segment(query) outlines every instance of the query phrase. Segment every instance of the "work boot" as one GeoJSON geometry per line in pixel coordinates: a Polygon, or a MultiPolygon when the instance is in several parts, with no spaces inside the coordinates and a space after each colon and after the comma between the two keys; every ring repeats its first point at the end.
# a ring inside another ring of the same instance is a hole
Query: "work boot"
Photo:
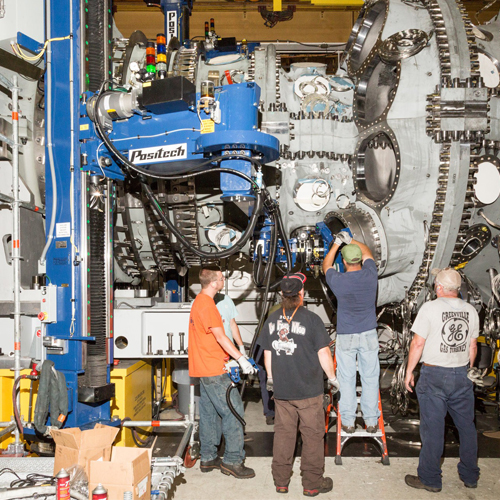
{"type": "Polygon", "coordinates": [[[349,434],[353,434],[355,431],[355,426],[348,426],[342,425],[342,430],[347,433],[349,434]]]}
{"type": "Polygon", "coordinates": [[[410,475],[406,475],[405,478],[405,483],[409,486],[413,488],[420,489],[424,489],[430,492],[440,492],[442,488],[438,488],[432,487],[426,485],[420,480],[419,476],[410,475]]]}
{"type": "Polygon", "coordinates": [[[278,493],[283,494],[287,494],[289,490],[288,489],[288,485],[286,486],[280,486],[275,484],[277,494],[278,493]]]}
{"type": "Polygon", "coordinates": [[[477,488],[478,483],[477,482],[477,481],[471,483],[464,481],[460,476],[460,480],[465,484],[463,485],[467,488],[477,488]]]}
{"type": "Polygon", "coordinates": [[[221,472],[226,475],[231,475],[239,479],[246,479],[255,477],[255,473],[253,469],[246,467],[243,462],[239,464],[227,464],[222,461],[221,468],[221,472]]]}
{"type": "Polygon", "coordinates": [[[372,426],[367,426],[366,428],[366,432],[373,434],[377,433],[378,429],[378,426],[376,425],[372,426]]]}
{"type": "Polygon", "coordinates": [[[216,469],[220,469],[222,460],[218,455],[215,459],[208,461],[203,462],[202,460],[200,463],[200,469],[202,473],[206,473],[216,469]]]}
{"type": "Polygon", "coordinates": [[[309,497],[314,497],[320,494],[321,493],[326,493],[332,490],[333,488],[333,482],[332,478],[328,477],[323,477],[322,479],[319,487],[315,489],[304,489],[303,491],[303,495],[309,497]]]}

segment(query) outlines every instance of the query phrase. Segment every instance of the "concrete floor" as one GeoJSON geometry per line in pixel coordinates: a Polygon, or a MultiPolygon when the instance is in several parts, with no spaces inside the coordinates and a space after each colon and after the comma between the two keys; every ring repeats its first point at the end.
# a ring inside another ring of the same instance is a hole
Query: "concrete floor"
{"type": "MultiPolygon", "coordinates": [[[[383,466],[376,456],[365,457],[343,457],[343,466],[336,466],[333,457],[326,457],[325,475],[332,477],[334,484],[334,490],[327,494],[318,495],[318,499],[331,500],[417,500],[423,499],[460,500],[500,500],[500,458],[480,458],[481,477],[477,489],[467,489],[460,480],[456,468],[459,458],[446,458],[443,462],[443,490],[438,494],[410,488],[404,483],[405,474],[415,474],[419,459],[390,456],[391,466],[383,466]]],[[[169,498],[175,500],[266,500],[271,498],[293,500],[303,498],[300,474],[300,457],[296,457],[288,495],[280,495],[275,492],[271,471],[271,457],[247,457],[246,465],[255,469],[256,477],[248,480],[240,480],[222,474],[218,471],[202,474],[199,468],[199,462],[177,479],[169,498]]],[[[272,432],[273,427],[267,425],[262,414],[262,406],[260,401],[250,401],[245,404],[246,434],[272,432]]],[[[500,447],[500,439],[494,439],[491,445],[500,447]]],[[[388,434],[394,432],[389,425],[388,434]]],[[[391,456],[390,443],[388,443],[391,456]]]]}
{"type": "MultiPolygon", "coordinates": [[[[333,457],[326,459],[325,475],[333,478],[334,490],[330,493],[319,495],[318,499],[329,500],[418,500],[422,499],[451,500],[498,500],[500,496],[500,459],[480,459],[481,477],[477,489],[467,489],[459,479],[456,470],[458,459],[446,459],[443,464],[443,490],[438,494],[410,488],[404,483],[404,476],[409,473],[415,474],[418,462],[417,458],[392,458],[390,466],[385,467],[375,458],[343,458],[343,466],[335,466],[333,457]]],[[[256,477],[248,480],[240,480],[222,474],[218,471],[202,474],[197,463],[192,469],[186,470],[185,474],[177,479],[170,498],[177,500],[213,499],[222,500],[266,500],[270,498],[282,498],[288,500],[297,500],[303,498],[300,474],[300,457],[295,460],[288,496],[275,493],[271,472],[271,457],[246,459],[246,465],[255,469],[256,477]]]]}

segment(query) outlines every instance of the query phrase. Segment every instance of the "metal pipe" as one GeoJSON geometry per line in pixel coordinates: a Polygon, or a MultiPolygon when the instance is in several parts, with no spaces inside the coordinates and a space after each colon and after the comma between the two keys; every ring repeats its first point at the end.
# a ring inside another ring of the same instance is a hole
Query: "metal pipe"
{"type": "Polygon", "coordinates": [[[9,434],[16,429],[17,429],[17,425],[14,423],[9,423],[11,424],[0,431],[0,437],[2,437],[7,434],[9,434]]]}
{"type": "Polygon", "coordinates": [[[175,456],[182,458],[185,449],[188,443],[193,432],[194,427],[194,423],[190,423],[186,429],[180,442],[175,453],[175,456]]]}
{"type": "Polygon", "coordinates": [[[188,413],[189,411],[189,422],[190,422],[194,423],[195,419],[195,386],[194,384],[190,384],[190,393],[189,408],[188,413]]]}
{"type": "Polygon", "coordinates": [[[130,427],[184,427],[188,426],[190,422],[185,420],[183,421],[171,421],[167,420],[153,421],[131,421],[127,420],[122,423],[122,426],[127,428],[130,427]]]}
{"type": "MultiPolygon", "coordinates": [[[[188,411],[189,413],[189,421],[193,424],[195,424],[195,386],[194,384],[190,384],[190,389],[189,400],[190,398],[188,411]]],[[[194,443],[194,433],[195,432],[191,433],[190,442],[191,447],[194,443]]]]}
{"type": "MultiPolygon", "coordinates": [[[[13,218],[12,247],[12,262],[14,285],[14,380],[20,376],[21,366],[20,360],[21,356],[21,298],[20,281],[21,271],[20,266],[21,262],[20,249],[20,201],[19,196],[20,192],[19,179],[19,100],[18,75],[13,75],[12,80],[13,86],[11,90],[12,94],[12,119],[13,139],[14,143],[12,147],[12,182],[13,200],[12,204],[13,218]]],[[[20,437],[20,433],[18,429],[15,430],[15,446],[21,445],[20,437]]],[[[18,393],[15,402],[16,406],[19,407],[20,397],[18,393]]]]}

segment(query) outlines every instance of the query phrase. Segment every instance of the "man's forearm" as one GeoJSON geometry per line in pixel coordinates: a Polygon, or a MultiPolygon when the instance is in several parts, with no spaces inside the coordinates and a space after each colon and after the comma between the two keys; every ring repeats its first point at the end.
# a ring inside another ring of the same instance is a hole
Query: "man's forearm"
{"type": "Polygon", "coordinates": [[[232,319],[230,324],[233,337],[234,340],[238,346],[244,345],[243,344],[243,342],[239,328],[237,324],[234,319],[232,319]]]}
{"type": "Polygon", "coordinates": [[[425,343],[421,345],[414,336],[411,344],[408,359],[406,371],[409,372],[413,372],[421,357],[425,343]]]}
{"type": "Polygon", "coordinates": [[[334,243],[325,258],[323,262],[322,267],[324,274],[326,274],[326,272],[329,268],[333,266],[333,263],[335,259],[336,254],[340,246],[334,243]]]}
{"type": "Polygon", "coordinates": [[[469,359],[470,367],[473,367],[477,354],[477,340],[472,338],[469,351],[469,359]]]}
{"type": "Polygon", "coordinates": [[[237,360],[238,359],[242,356],[241,352],[235,347],[233,342],[224,334],[224,335],[215,337],[217,341],[226,352],[233,358],[237,360]]]}
{"type": "Polygon", "coordinates": [[[320,364],[323,370],[329,379],[334,379],[335,377],[333,359],[329,346],[323,348],[318,351],[318,356],[320,364]]]}
{"type": "Polygon", "coordinates": [[[271,351],[264,350],[264,362],[267,374],[267,379],[272,379],[272,355],[271,351]]]}
{"type": "Polygon", "coordinates": [[[356,240],[352,239],[351,244],[355,244],[358,245],[361,250],[362,254],[362,257],[363,261],[368,258],[374,259],[372,253],[370,249],[367,245],[356,240]]]}

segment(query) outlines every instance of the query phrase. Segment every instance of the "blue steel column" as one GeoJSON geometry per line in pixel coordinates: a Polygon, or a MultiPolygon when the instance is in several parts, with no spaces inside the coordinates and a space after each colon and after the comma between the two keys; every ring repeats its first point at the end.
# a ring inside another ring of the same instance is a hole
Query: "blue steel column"
{"type": "MultiPolygon", "coordinates": [[[[84,343],[81,339],[84,316],[86,308],[82,301],[82,274],[87,272],[75,259],[73,243],[82,251],[80,237],[82,230],[80,219],[82,204],[82,177],[84,173],[80,171],[79,136],[79,111],[81,80],[80,64],[82,47],[80,36],[80,18],[81,8],[79,0],[51,0],[46,6],[50,10],[51,26],[46,38],[63,37],[72,34],[72,39],[51,43],[48,50],[52,51],[52,63],[45,78],[51,78],[52,118],[52,142],[57,183],[57,200],[56,223],[71,223],[70,189],[71,185],[71,163],[74,163],[74,241],[69,237],[55,237],[47,254],[46,271],[51,283],[58,286],[58,314],[57,323],[47,325],[46,335],[67,340],[68,352],[63,355],[51,355],[47,357],[55,363],[56,369],[64,373],[67,381],[70,412],[64,427],[81,426],[91,422],[110,419],[110,401],[101,404],[89,405],[78,402],[78,374],[83,372],[84,343]],[[74,129],[73,148],[71,148],[71,112],[70,67],[71,45],[73,50],[73,117],[74,129]],[[70,20],[71,9],[72,15],[73,33],[71,33],[70,20]],[[72,309],[73,303],[75,307],[74,321],[72,323],[72,309]],[[73,289],[74,302],[72,300],[72,285],[73,289]]],[[[50,224],[51,206],[53,198],[51,174],[47,164],[46,168],[47,188],[46,196],[47,210],[47,229],[50,224]]]]}

